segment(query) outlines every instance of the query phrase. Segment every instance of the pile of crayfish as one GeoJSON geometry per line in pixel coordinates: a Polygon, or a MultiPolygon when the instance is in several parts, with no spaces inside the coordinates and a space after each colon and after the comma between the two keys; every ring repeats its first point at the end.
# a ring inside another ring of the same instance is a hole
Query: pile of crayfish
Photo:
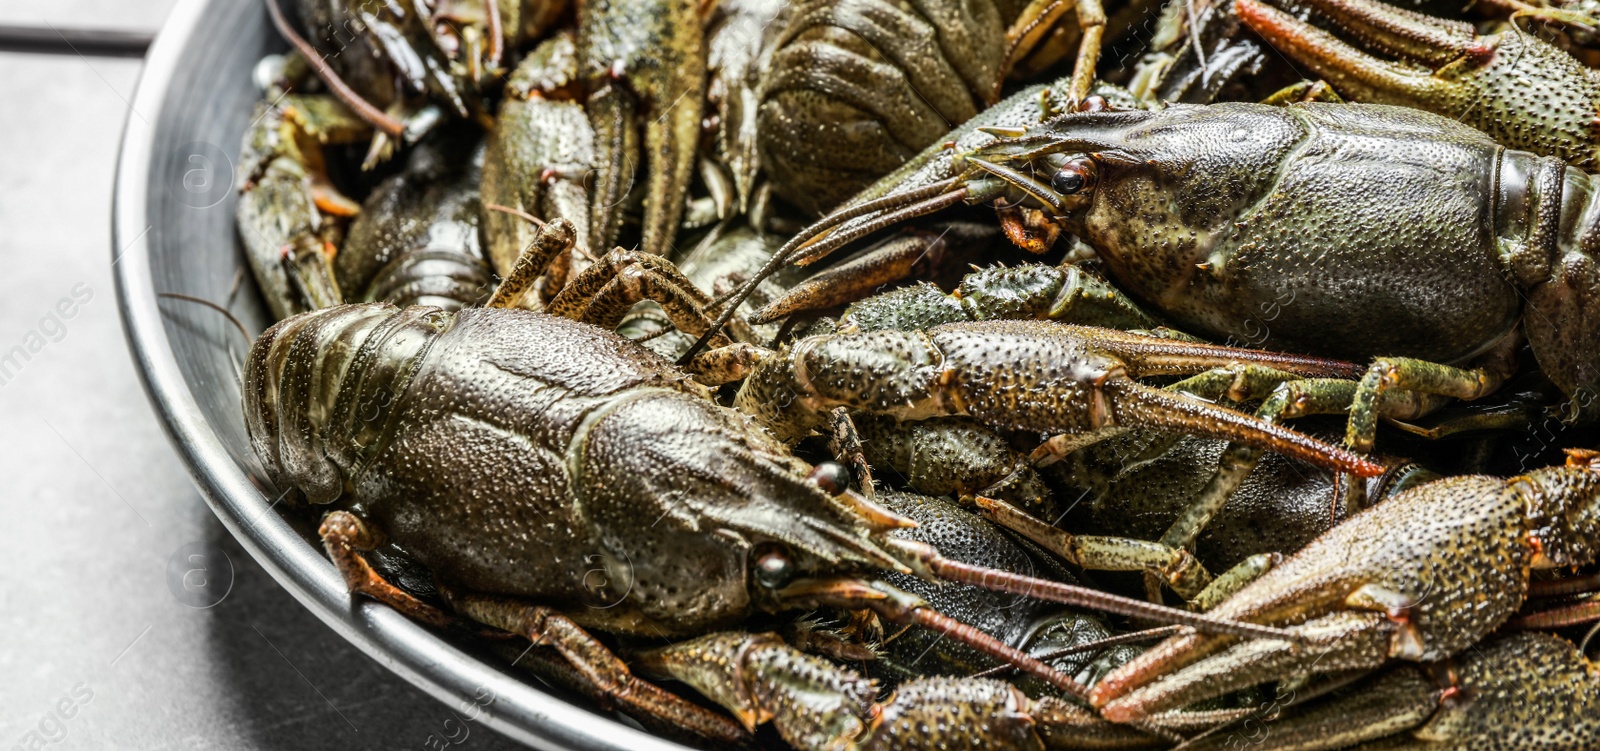
{"type": "Polygon", "coordinates": [[[243,411],[262,477],[317,521],[323,546],[356,597],[375,599],[605,710],[692,746],[818,749],[1600,749],[1600,669],[1589,653],[1600,610],[1600,71],[1600,6],[1507,0],[1394,7],[1372,0],[808,0],[265,0],[289,51],[258,64],[261,105],[244,138],[236,218],[243,251],[276,324],[255,338],[243,369],[243,411]]]}

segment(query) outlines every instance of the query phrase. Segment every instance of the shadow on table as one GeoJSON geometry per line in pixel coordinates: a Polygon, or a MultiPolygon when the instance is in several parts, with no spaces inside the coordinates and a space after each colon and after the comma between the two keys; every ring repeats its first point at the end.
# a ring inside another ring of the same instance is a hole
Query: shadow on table
{"type": "Polygon", "coordinates": [[[327,747],[517,748],[515,744],[479,724],[461,722],[453,711],[369,658],[306,610],[245,552],[203,504],[196,504],[197,526],[204,530],[202,544],[224,554],[233,567],[231,587],[216,605],[197,611],[203,619],[204,647],[217,674],[213,678],[231,717],[243,722],[235,730],[251,739],[254,747],[277,747],[292,738],[303,749],[306,739],[325,738],[327,747]]]}

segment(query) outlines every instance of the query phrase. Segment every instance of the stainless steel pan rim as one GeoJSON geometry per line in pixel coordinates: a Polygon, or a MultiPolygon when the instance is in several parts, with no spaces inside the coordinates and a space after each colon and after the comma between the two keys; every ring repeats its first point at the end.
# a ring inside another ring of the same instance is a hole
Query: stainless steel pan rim
{"type": "MultiPolygon", "coordinates": [[[[178,146],[160,126],[183,107],[204,106],[203,98],[173,85],[178,76],[203,76],[211,61],[200,53],[248,55],[264,41],[221,45],[216,38],[232,30],[216,24],[220,16],[266,16],[256,0],[180,0],[147,57],[123,136],[115,181],[113,213],[113,261],[119,306],[129,347],[150,400],[210,507],[242,545],[276,580],[325,623],[377,661],[456,710],[486,695],[494,698],[477,720],[508,736],[543,749],[666,751],[683,748],[571,703],[470,656],[392,610],[368,601],[353,602],[332,565],[271,508],[274,501],[258,488],[205,414],[180,364],[158,301],[153,262],[160,244],[177,242],[161,228],[174,217],[151,214],[165,205],[151,200],[156,183],[155,159],[178,146]]],[[[220,134],[216,142],[229,154],[237,154],[238,134],[220,134]]],[[[185,252],[232,253],[231,236],[218,249],[190,248],[185,252]]],[[[266,30],[260,18],[250,18],[254,28],[266,30]]]]}

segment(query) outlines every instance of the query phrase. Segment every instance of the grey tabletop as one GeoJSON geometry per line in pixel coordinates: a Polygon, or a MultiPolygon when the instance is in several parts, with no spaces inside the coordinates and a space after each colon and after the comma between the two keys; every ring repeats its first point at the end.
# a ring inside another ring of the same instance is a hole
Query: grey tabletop
{"type": "MultiPolygon", "coordinates": [[[[365,657],[304,610],[235,544],[196,492],[146,401],[123,342],[112,282],[109,213],[116,148],[140,67],[138,59],[0,52],[0,344],[0,632],[0,749],[25,748],[502,748],[513,744],[457,715],[365,657]]],[[[62,29],[156,30],[173,0],[0,0],[0,24],[62,29]]]]}

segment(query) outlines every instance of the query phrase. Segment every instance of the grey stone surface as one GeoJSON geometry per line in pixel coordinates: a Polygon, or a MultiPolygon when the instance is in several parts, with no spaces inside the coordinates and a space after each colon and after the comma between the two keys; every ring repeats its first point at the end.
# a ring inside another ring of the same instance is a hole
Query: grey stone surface
{"type": "MultiPolygon", "coordinates": [[[[52,748],[501,748],[511,744],[416,690],[342,641],[275,584],[231,539],[199,497],[157,423],[132,368],[117,317],[110,267],[109,212],[117,140],[139,68],[137,61],[0,54],[0,207],[0,562],[0,749],[28,747],[29,733],[37,733],[52,748]],[[4,359],[14,346],[37,349],[13,364],[4,359]],[[231,583],[222,573],[224,556],[232,567],[231,583]]],[[[76,2],[3,0],[0,17],[9,22],[24,9],[70,6],[116,18],[159,20],[171,2],[76,2]]]]}
{"type": "Polygon", "coordinates": [[[34,26],[79,27],[100,29],[157,30],[176,0],[0,0],[0,23],[34,26]]]}

